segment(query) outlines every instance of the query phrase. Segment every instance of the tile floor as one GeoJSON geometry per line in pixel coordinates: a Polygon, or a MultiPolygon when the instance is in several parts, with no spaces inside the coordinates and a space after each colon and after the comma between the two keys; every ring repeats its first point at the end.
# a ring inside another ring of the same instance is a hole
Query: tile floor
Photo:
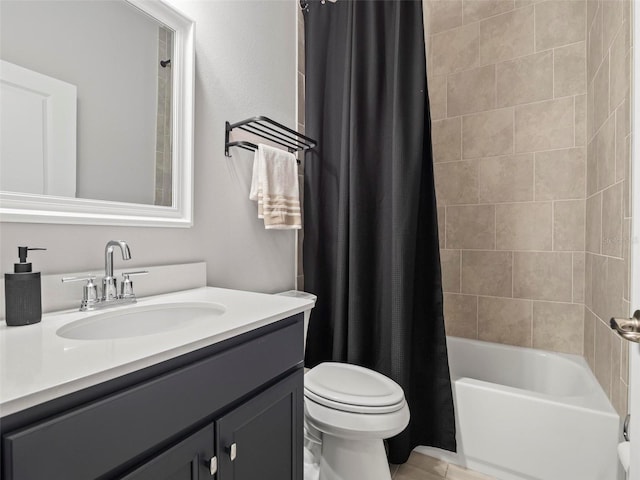
{"type": "Polygon", "coordinates": [[[494,478],[459,467],[416,452],[413,452],[406,463],[402,465],[391,465],[392,480],[495,480],[494,478]]]}

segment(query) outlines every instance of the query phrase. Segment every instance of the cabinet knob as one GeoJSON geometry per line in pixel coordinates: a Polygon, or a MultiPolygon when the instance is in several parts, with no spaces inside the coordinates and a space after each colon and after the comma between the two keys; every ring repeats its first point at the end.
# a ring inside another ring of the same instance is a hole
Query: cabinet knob
{"type": "Polygon", "coordinates": [[[237,446],[235,442],[228,447],[227,446],[227,451],[232,462],[236,459],[237,453],[237,446]]]}
{"type": "Polygon", "coordinates": [[[213,476],[217,473],[218,467],[217,457],[215,456],[209,460],[209,467],[210,475],[213,476]]]}

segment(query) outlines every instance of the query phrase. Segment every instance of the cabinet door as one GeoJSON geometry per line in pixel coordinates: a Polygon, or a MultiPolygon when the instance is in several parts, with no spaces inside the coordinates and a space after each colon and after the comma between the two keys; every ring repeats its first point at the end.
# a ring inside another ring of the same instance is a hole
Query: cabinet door
{"type": "Polygon", "coordinates": [[[302,480],[303,476],[302,449],[303,427],[303,370],[299,370],[253,398],[219,419],[216,423],[216,441],[218,456],[220,480],[302,480]]]}
{"type": "Polygon", "coordinates": [[[122,477],[122,480],[202,480],[212,478],[209,469],[209,463],[214,454],[214,425],[210,424],[177,444],[161,453],[126,476],[122,477]]]}

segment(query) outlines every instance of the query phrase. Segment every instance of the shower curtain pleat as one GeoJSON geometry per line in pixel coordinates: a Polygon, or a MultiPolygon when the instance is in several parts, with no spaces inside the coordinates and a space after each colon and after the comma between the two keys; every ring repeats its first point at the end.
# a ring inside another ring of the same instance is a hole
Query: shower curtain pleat
{"type": "Polygon", "coordinates": [[[305,289],[318,295],[308,332],[306,363],[309,367],[328,360],[355,363],[379,371],[402,385],[411,411],[411,422],[405,431],[389,441],[389,461],[402,464],[416,445],[428,445],[455,451],[455,423],[444,326],[438,236],[421,1],[366,0],[339,0],[336,4],[311,1],[305,14],[306,94],[305,134],[319,141],[318,148],[306,154],[304,200],[304,267],[305,289]]]}

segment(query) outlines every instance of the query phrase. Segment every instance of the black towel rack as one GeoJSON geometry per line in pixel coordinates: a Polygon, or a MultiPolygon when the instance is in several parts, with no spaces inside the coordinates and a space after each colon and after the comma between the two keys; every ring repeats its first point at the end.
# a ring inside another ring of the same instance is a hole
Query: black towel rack
{"type": "Polygon", "coordinates": [[[232,124],[226,121],[225,128],[225,156],[230,157],[229,147],[238,147],[247,150],[254,151],[258,148],[256,144],[248,141],[229,141],[230,132],[237,128],[244,131],[265,139],[271,142],[286,148],[290,152],[312,149],[317,145],[316,141],[265,116],[257,116],[232,124]]]}

